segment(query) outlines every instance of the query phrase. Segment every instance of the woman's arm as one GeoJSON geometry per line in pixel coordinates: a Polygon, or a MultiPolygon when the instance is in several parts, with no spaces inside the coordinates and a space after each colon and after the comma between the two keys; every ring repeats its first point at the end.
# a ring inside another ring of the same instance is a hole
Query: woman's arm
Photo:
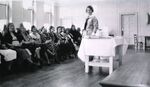
{"type": "Polygon", "coordinates": [[[95,16],[92,20],[94,29],[93,30],[94,35],[95,34],[98,28],[99,27],[97,18],[95,16]]]}

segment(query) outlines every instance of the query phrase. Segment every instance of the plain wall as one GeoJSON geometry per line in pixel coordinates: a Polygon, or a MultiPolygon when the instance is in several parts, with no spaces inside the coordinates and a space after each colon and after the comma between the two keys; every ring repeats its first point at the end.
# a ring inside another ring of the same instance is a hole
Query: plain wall
{"type": "Polygon", "coordinates": [[[120,22],[120,14],[129,13],[137,13],[138,15],[138,26],[139,36],[143,36],[150,35],[150,25],[147,25],[147,13],[150,12],[150,0],[102,0],[98,1],[98,0],[92,3],[87,3],[70,5],[66,5],[60,6],[60,17],[64,18],[71,17],[73,18],[73,23],[79,27],[83,28],[86,16],[85,10],[87,5],[91,5],[94,6],[95,10],[94,16],[95,14],[98,19],[99,21],[99,28],[108,27],[108,28],[112,34],[113,32],[116,35],[121,35],[120,22]],[[79,20],[76,20],[77,19],[79,20]]]}
{"type": "MultiPolygon", "coordinates": [[[[91,5],[93,6],[95,10],[94,15],[98,18],[99,22],[99,28],[108,27],[109,30],[116,35],[120,35],[121,34],[120,23],[120,14],[127,13],[137,13],[138,15],[138,26],[139,36],[143,36],[150,35],[150,25],[147,25],[147,13],[150,12],[150,0],[96,0],[95,2],[77,3],[71,3],[63,5],[61,4],[55,4],[53,10],[53,14],[52,12],[51,17],[52,21],[50,21],[52,25],[53,24],[56,27],[60,25],[63,25],[63,20],[70,20],[71,23],[67,25],[69,26],[66,27],[70,27],[72,23],[73,25],[74,23],[77,27],[81,27],[81,29],[83,29],[85,21],[85,19],[87,16],[85,12],[86,7],[87,5],[91,5]]],[[[10,10],[10,17],[11,21],[15,24],[16,28],[20,26],[18,25],[24,21],[31,22],[31,13],[29,10],[25,10],[22,5],[22,0],[18,0],[20,1],[12,1],[12,4],[10,10]]],[[[44,24],[49,22],[47,19],[49,18],[47,14],[45,13],[44,12],[44,5],[43,1],[37,1],[36,7],[35,18],[36,19],[35,21],[38,28],[42,27],[44,24]]]]}

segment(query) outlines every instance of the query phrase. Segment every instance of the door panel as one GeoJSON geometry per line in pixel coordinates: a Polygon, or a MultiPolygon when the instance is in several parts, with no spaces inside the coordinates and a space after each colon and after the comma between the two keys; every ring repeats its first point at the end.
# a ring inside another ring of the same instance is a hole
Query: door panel
{"type": "Polygon", "coordinates": [[[129,28],[129,22],[128,24],[129,20],[129,17],[127,16],[122,16],[122,27],[124,34],[123,34],[125,39],[126,39],[129,44],[130,42],[130,38],[128,36],[130,35],[129,28]]]}
{"type": "Polygon", "coordinates": [[[136,14],[123,14],[125,15],[121,15],[121,27],[123,32],[123,36],[127,41],[129,45],[133,45],[134,43],[134,34],[137,34],[137,18],[136,14]]]}
{"type": "Polygon", "coordinates": [[[130,22],[130,39],[131,37],[130,42],[132,44],[134,44],[134,34],[138,34],[137,31],[137,19],[136,15],[130,15],[129,19],[130,18],[129,24],[130,22]]]}

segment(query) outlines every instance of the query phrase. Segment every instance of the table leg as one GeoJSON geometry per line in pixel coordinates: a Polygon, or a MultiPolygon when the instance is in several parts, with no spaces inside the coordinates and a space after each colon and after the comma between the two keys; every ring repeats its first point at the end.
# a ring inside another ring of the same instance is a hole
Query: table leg
{"type": "Polygon", "coordinates": [[[111,57],[113,56],[109,57],[109,76],[113,71],[113,57],[111,57]]]}
{"type": "Polygon", "coordinates": [[[85,72],[88,73],[89,71],[89,64],[88,66],[89,62],[89,56],[87,56],[85,62],[85,72]]]}

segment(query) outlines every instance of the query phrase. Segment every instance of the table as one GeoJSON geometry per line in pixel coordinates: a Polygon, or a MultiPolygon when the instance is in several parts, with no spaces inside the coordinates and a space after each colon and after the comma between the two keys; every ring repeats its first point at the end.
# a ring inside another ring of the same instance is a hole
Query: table
{"type": "Polygon", "coordinates": [[[83,38],[81,42],[80,49],[79,47],[78,56],[80,60],[81,58],[81,61],[85,62],[85,71],[87,74],[89,70],[89,66],[107,67],[109,67],[109,74],[111,74],[113,70],[113,57],[115,57],[116,53],[117,52],[119,52],[120,56],[119,61],[119,65],[123,64],[122,63],[122,54],[123,56],[126,52],[128,46],[124,38],[119,36],[115,37],[106,37],[108,38],[104,37],[98,39],[94,38],[96,39],[83,38]],[[90,63],[89,59],[89,56],[103,56],[101,57],[105,56],[109,58],[109,62],[107,63],[99,63],[91,61],[90,63]],[[116,51],[116,47],[119,46],[121,46],[118,49],[119,51],[116,51]]]}
{"type": "Polygon", "coordinates": [[[17,54],[16,51],[9,49],[0,49],[0,65],[1,63],[1,55],[5,56],[4,57],[4,60],[7,61],[11,61],[15,59],[16,59],[17,54]]]}

